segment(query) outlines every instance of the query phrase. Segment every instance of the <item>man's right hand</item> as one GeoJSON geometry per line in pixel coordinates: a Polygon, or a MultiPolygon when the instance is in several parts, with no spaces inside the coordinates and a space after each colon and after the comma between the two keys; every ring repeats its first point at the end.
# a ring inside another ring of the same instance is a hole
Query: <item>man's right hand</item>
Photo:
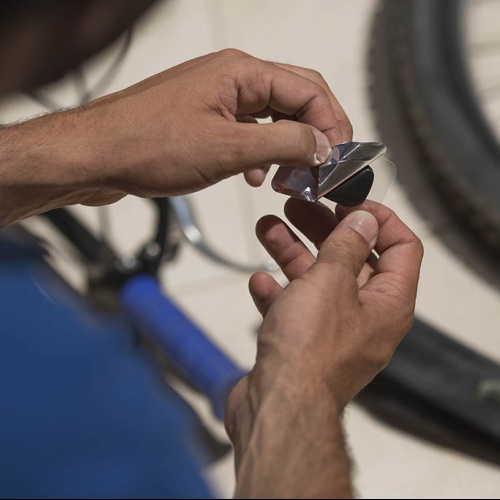
{"type": "Polygon", "coordinates": [[[259,334],[256,364],[249,376],[240,381],[229,398],[226,413],[226,426],[235,446],[240,494],[254,496],[263,491],[297,495],[299,491],[309,498],[317,496],[344,497],[350,494],[348,461],[343,443],[340,416],[346,404],[388,364],[394,351],[412,324],[423,248],[419,240],[390,209],[368,201],[355,211],[337,206],[336,215],[324,206],[292,199],[287,202],[285,211],[288,218],[319,250],[317,259],[283,221],[271,215],[259,220],[257,236],[291,282],[284,290],[269,274],[255,274],[250,281],[251,294],[264,319],[259,334]],[[312,454],[325,463],[316,468],[317,461],[306,459],[312,454]],[[273,465],[273,457],[282,457],[279,465],[273,465]],[[273,480],[264,485],[263,476],[273,480]]]}

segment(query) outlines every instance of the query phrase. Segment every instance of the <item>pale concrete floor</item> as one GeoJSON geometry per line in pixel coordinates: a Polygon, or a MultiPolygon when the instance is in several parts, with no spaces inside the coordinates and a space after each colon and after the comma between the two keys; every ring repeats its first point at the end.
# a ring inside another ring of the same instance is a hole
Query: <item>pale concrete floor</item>
{"type": "MultiPolygon", "coordinates": [[[[228,47],[235,47],[259,57],[314,68],[323,74],[351,118],[358,141],[377,139],[368,99],[365,55],[374,0],[343,1],[339,0],[213,0],[207,1],[171,0],[161,5],[138,26],[130,53],[109,91],[123,88],[168,67],[202,54],[228,47]]],[[[346,428],[356,470],[356,486],[362,498],[497,498],[500,494],[500,472],[497,467],[427,443],[381,424],[358,407],[352,406],[346,413],[346,428]]],[[[426,250],[421,279],[417,311],[421,317],[496,359],[500,359],[500,342],[497,337],[500,323],[500,290],[485,280],[452,254],[442,242],[442,237],[450,231],[446,217],[430,221],[423,219],[409,202],[402,187],[396,182],[385,200],[422,239],[426,250]]],[[[186,246],[177,261],[164,270],[165,286],[179,303],[244,366],[250,367],[255,353],[255,331],[259,318],[247,293],[247,275],[216,266],[186,246]]],[[[234,178],[192,196],[200,223],[212,243],[225,254],[246,263],[260,263],[266,259],[254,236],[254,224],[260,216],[269,213],[281,214],[284,198],[272,191],[268,182],[260,189],[249,188],[242,180],[234,178]]],[[[112,208],[113,236],[123,250],[132,249],[146,233],[147,210],[143,201],[128,198],[112,208]]],[[[234,485],[232,457],[228,456],[206,471],[217,495],[230,498],[234,485]]],[[[6,122],[35,114],[41,109],[24,97],[4,104],[0,110],[0,121],[6,122]]],[[[88,73],[92,82],[106,67],[115,48],[89,65],[88,73]]],[[[55,89],[62,106],[73,104],[75,96],[68,84],[55,89]]],[[[209,422],[215,432],[224,437],[222,426],[209,422]]],[[[84,216],[94,221],[96,212],[85,208],[84,216]]]]}

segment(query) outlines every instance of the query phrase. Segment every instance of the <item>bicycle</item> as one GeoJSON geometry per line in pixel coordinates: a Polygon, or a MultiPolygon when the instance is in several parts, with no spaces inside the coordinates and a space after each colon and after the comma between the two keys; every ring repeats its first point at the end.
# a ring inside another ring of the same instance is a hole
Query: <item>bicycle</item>
{"type": "MultiPolygon", "coordinates": [[[[391,377],[391,373],[394,374],[394,372],[389,371],[383,376],[378,379],[376,386],[375,386],[371,388],[375,391],[378,389],[376,388],[390,387],[390,382],[386,385],[384,384],[384,380],[388,381],[389,379],[389,382],[394,381],[391,377]],[[385,379],[383,378],[386,377],[385,379]]],[[[378,404],[379,403],[383,401],[382,397],[377,396],[377,393],[373,391],[372,395],[375,395],[375,400],[378,404]]],[[[126,261],[121,263],[122,266],[124,263],[126,268],[129,264],[130,266],[130,261],[126,261]]],[[[400,391],[395,393],[398,395],[404,394],[405,390],[398,390],[400,391]]],[[[368,396],[369,396],[369,391],[368,391],[361,397],[368,396]]],[[[397,386],[398,382],[397,376],[395,379],[395,386],[396,384],[397,386]]],[[[150,248],[153,248],[153,254],[155,253],[154,246],[154,245],[150,248]]],[[[104,288],[100,288],[101,291],[104,291],[104,288]]],[[[464,433],[466,431],[460,430],[464,433]]],[[[425,415],[426,418],[429,415],[425,415]]],[[[100,289],[98,287],[96,290],[100,289]]],[[[399,389],[401,389],[400,386],[399,389]]],[[[441,432],[441,430],[438,431],[441,432]]]]}

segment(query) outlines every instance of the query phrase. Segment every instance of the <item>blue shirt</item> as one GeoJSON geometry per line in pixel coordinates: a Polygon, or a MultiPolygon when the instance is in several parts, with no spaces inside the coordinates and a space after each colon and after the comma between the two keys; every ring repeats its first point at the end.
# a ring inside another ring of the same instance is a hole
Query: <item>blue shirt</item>
{"type": "Polygon", "coordinates": [[[166,386],[149,358],[138,346],[131,327],[121,318],[96,313],[76,295],[52,277],[37,250],[0,240],[0,498],[208,498],[211,494],[200,474],[192,436],[193,416],[166,386]]]}

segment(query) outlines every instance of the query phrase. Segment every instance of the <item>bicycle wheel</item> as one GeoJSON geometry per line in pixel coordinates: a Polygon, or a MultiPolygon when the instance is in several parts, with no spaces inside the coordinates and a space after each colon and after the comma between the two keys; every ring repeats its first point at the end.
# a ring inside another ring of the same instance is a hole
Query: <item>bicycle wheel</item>
{"type": "MultiPolygon", "coordinates": [[[[372,83],[372,102],[383,139],[390,147],[394,142],[394,125],[391,132],[387,126],[387,109],[382,102],[389,97],[395,99],[400,127],[408,133],[414,146],[413,151],[423,155],[421,159],[431,187],[452,213],[459,217],[459,223],[475,233],[475,239],[497,256],[500,251],[500,128],[495,128],[495,104],[500,105],[500,99],[495,101],[500,89],[500,70],[494,75],[490,70],[487,83],[478,76],[484,76],[486,64],[491,69],[500,66],[491,62],[491,58],[500,57],[500,30],[496,38],[485,39],[484,20],[499,18],[500,3],[486,0],[409,0],[402,2],[395,0],[382,0],[374,25],[370,63],[372,83]]],[[[398,161],[400,171],[405,166],[398,161]]],[[[500,112],[496,119],[500,123],[500,112]]]]}

